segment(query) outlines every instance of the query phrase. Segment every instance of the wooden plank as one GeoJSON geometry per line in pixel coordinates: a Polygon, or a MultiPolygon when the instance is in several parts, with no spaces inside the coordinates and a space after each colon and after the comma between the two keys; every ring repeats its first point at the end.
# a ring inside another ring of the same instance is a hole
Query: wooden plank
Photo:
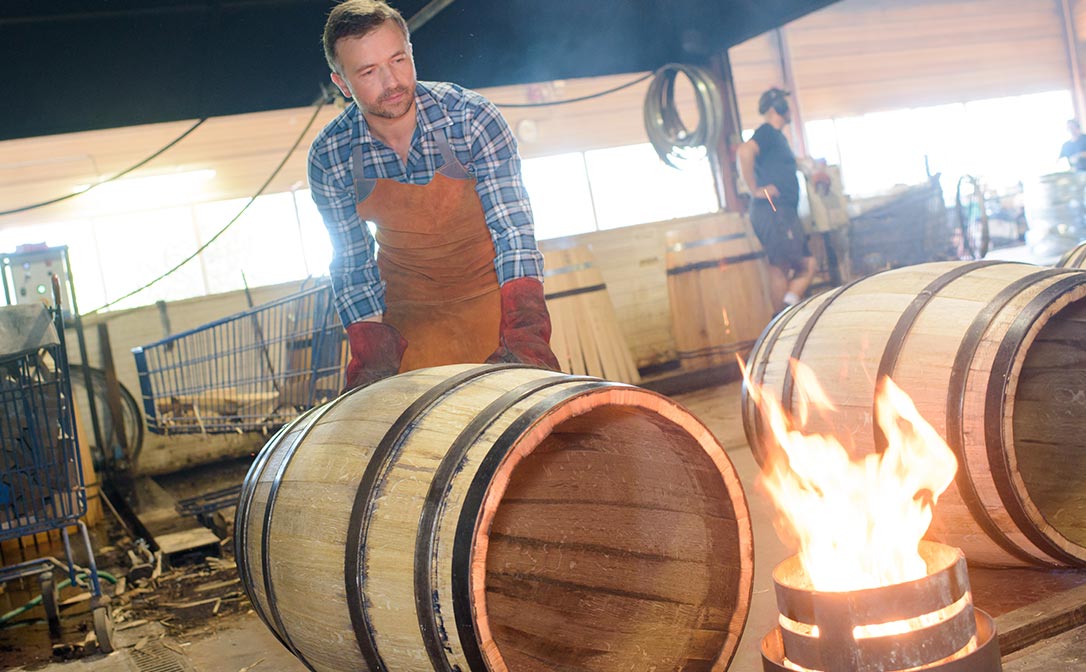
{"type": "Polygon", "coordinates": [[[1086,624],[1086,586],[1080,586],[995,618],[1001,652],[1004,656],[1080,626],[1086,624]]]}
{"type": "Polygon", "coordinates": [[[180,555],[186,552],[207,549],[215,554],[219,547],[219,539],[208,529],[191,517],[179,515],[176,510],[176,499],[150,477],[141,477],[132,482],[131,487],[126,494],[127,503],[153,542],[163,554],[167,560],[172,556],[180,555]]]}
{"type": "Polygon", "coordinates": [[[1083,652],[1086,648],[1086,625],[1077,628],[1038,643],[1032,647],[1027,648],[1004,658],[1002,665],[1003,672],[1050,672],[1054,670],[1071,670],[1080,669],[1083,661],[1083,652]]]}

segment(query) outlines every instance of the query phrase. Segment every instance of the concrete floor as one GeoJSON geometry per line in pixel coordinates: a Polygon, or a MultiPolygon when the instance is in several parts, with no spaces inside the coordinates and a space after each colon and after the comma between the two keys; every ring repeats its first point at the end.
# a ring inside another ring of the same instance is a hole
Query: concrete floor
{"type": "MultiPolygon", "coordinates": [[[[73,662],[34,666],[34,670],[52,672],[75,672],[88,669],[97,672],[184,671],[205,672],[262,672],[266,671],[303,672],[305,668],[282,647],[252,611],[218,621],[214,632],[189,641],[175,635],[159,640],[150,626],[117,632],[118,651],[108,656],[98,655],[73,662]],[[149,652],[171,660],[174,666],[154,667],[147,663],[149,652]],[[155,651],[138,650],[134,647],[141,641],[155,640],[155,651]]],[[[759,647],[762,637],[776,625],[777,613],[772,587],[771,571],[788,553],[773,531],[770,502],[755,487],[757,467],[744,436],[739,415],[740,384],[735,383],[681,395],[676,398],[707,425],[725,447],[742,480],[753,523],[755,547],[755,572],[752,604],[745,632],[730,669],[739,672],[754,672],[762,669],[759,647]]],[[[1076,573],[1070,577],[1036,587],[1038,594],[1064,584],[1086,583],[1086,576],[1076,573]]],[[[1070,645],[1068,656],[1086,656],[1086,637],[1079,635],[1070,645]]],[[[1042,669],[1029,666],[1029,655],[1018,655],[1023,662],[1005,664],[1006,671],[1042,669]]],[[[1031,601],[1035,598],[1026,594],[1020,600],[1031,601]]],[[[991,581],[991,577],[979,576],[980,581],[991,581]]],[[[991,593],[1001,592],[997,585],[991,593]]],[[[1010,578],[1018,583],[1024,583],[1015,577],[1010,578]]]]}

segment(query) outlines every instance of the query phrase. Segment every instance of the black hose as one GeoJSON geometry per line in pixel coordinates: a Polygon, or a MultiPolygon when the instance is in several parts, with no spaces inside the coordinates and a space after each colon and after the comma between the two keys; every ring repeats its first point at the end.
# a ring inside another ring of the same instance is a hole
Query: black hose
{"type": "Polygon", "coordinates": [[[701,147],[710,148],[718,144],[723,128],[724,106],[719,86],[710,72],[698,66],[672,63],[662,67],[657,70],[646,94],[644,109],[644,121],[647,134],[660,159],[670,166],[677,168],[684,158],[683,151],[701,147]],[[680,73],[686,76],[693,86],[699,115],[698,125],[692,130],[688,129],[679,115],[675,105],[675,80],[680,73]]]}

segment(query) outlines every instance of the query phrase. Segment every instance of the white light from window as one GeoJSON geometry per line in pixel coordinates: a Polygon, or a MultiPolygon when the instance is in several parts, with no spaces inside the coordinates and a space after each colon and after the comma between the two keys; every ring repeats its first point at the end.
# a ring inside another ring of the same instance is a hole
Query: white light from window
{"type": "Polygon", "coordinates": [[[681,170],[670,167],[660,160],[651,144],[645,143],[586,152],[585,157],[597,214],[598,227],[603,230],[644,223],[668,220],[716,211],[719,206],[708,159],[685,161],[681,170]]]}
{"type": "Polygon", "coordinates": [[[593,202],[582,153],[578,152],[522,160],[522,177],[532,205],[536,236],[538,240],[574,235],[595,230],[596,226],[593,202]]]}

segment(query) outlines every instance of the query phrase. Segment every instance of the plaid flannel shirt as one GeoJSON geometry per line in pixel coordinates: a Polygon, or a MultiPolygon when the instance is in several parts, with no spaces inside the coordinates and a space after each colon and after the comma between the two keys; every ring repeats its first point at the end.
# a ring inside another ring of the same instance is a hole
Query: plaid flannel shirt
{"type": "Polygon", "coordinates": [[[329,233],[333,249],[330,271],[337,310],[345,326],[385,311],[385,285],[376,266],[374,240],[367,225],[358,218],[351,160],[351,149],[355,143],[363,143],[363,174],[365,178],[385,178],[411,184],[428,184],[443,162],[433,134],[444,130],[454,154],[477,181],[476,188],[495,247],[495,266],[499,283],[525,276],[542,279],[542,256],[536,245],[533,220],[528,196],[521,179],[520,160],[513,135],[497,108],[482,96],[451,83],[418,82],[416,90],[417,124],[406,167],[394,150],[375,139],[357,105],[353,102],[318,134],[309,151],[308,177],[313,199],[329,233]]]}

